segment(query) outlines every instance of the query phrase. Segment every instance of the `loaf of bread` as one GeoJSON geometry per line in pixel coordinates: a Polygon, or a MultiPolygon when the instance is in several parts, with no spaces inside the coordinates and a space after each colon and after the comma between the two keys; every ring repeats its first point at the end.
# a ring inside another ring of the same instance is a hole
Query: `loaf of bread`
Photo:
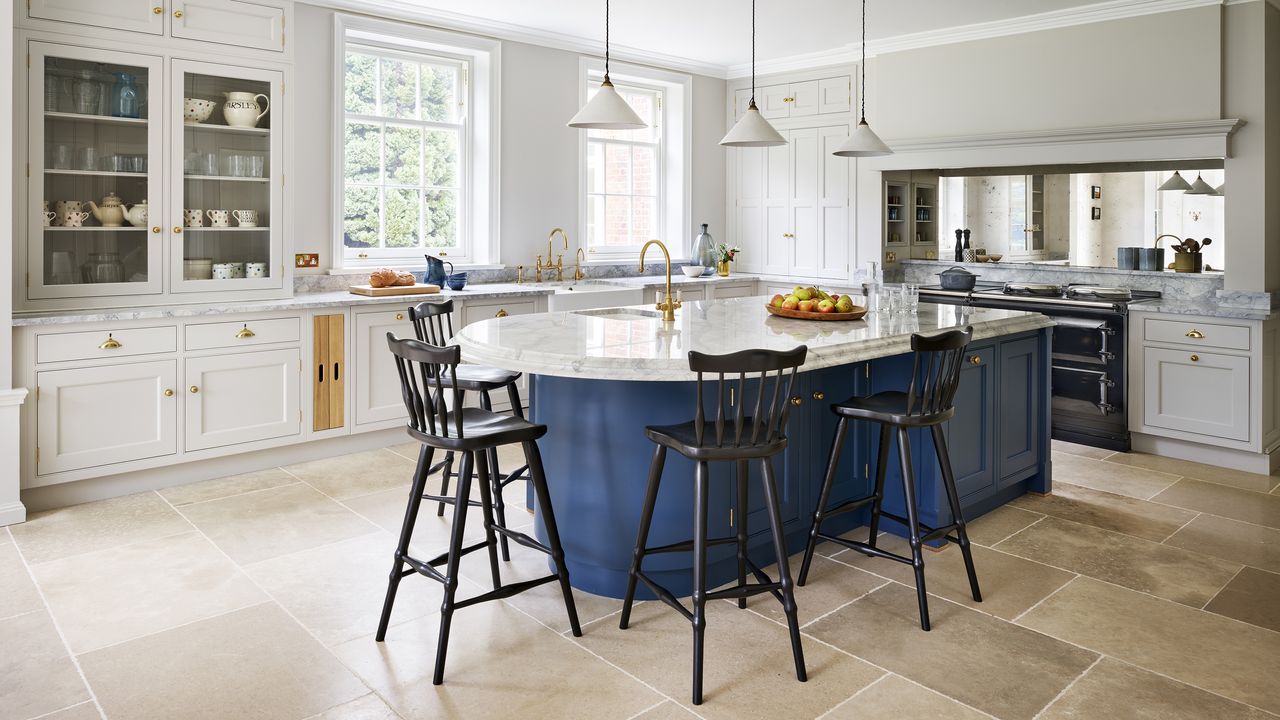
{"type": "Polygon", "coordinates": [[[398,272],[396,275],[396,281],[394,284],[397,286],[410,286],[414,285],[416,281],[414,275],[408,272],[398,272]]]}
{"type": "Polygon", "coordinates": [[[374,288],[390,287],[398,284],[399,278],[398,274],[394,270],[387,268],[379,268],[371,272],[369,282],[370,286],[374,288]]]}

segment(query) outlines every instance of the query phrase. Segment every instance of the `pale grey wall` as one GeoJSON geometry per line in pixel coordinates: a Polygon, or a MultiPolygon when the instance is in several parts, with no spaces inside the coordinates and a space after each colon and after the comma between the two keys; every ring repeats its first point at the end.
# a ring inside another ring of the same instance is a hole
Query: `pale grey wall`
{"type": "Polygon", "coordinates": [[[1228,289],[1251,290],[1280,290],[1280,251],[1266,245],[1267,216],[1280,210],[1268,210],[1266,184],[1267,93],[1265,72],[1267,15],[1264,1],[1223,7],[1224,23],[1223,108],[1224,116],[1244,118],[1248,123],[1233,138],[1232,155],[1224,165],[1228,182],[1225,209],[1225,229],[1228,236],[1225,285],[1228,289]]]}

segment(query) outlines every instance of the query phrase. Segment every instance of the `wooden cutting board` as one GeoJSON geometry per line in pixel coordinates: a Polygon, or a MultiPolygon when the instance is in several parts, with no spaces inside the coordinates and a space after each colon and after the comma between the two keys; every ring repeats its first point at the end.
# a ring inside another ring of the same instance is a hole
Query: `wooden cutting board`
{"type": "Polygon", "coordinates": [[[395,286],[375,288],[368,284],[349,286],[349,293],[365,296],[378,297],[408,295],[433,294],[440,292],[440,286],[433,284],[417,284],[410,286],[395,286]]]}

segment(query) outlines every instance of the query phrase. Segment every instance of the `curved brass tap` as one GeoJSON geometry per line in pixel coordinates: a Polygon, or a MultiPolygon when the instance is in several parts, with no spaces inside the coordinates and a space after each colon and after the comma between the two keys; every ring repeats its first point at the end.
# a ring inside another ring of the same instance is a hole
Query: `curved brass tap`
{"type": "Polygon", "coordinates": [[[582,269],[582,262],[585,261],[585,255],[582,247],[578,247],[575,257],[575,263],[574,280],[575,282],[583,280],[586,276],[582,269]]]}
{"type": "Polygon", "coordinates": [[[660,240],[652,239],[643,246],[640,255],[639,272],[644,273],[644,259],[647,249],[652,245],[656,245],[663,253],[665,260],[666,284],[665,300],[656,304],[655,308],[663,312],[663,322],[673,322],[675,318],[675,310],[682,307],[682,303],[676,299],[672,292],[671,281],[671,259],[667,248],[660,240]]]}

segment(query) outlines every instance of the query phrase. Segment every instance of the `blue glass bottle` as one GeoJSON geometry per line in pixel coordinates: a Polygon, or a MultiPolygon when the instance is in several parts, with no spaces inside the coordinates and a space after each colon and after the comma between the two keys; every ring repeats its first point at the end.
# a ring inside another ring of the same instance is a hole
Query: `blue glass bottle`
{"type": "Polygon", "coordinates": [[[131,118],[140,118],[139,103],[139,94],[134,84],[135,80],[133,75],[121,72],[113,72],[112,74],[116,79],[112,89],[110,108],[110,115],[114,117],[131,118]]]}

